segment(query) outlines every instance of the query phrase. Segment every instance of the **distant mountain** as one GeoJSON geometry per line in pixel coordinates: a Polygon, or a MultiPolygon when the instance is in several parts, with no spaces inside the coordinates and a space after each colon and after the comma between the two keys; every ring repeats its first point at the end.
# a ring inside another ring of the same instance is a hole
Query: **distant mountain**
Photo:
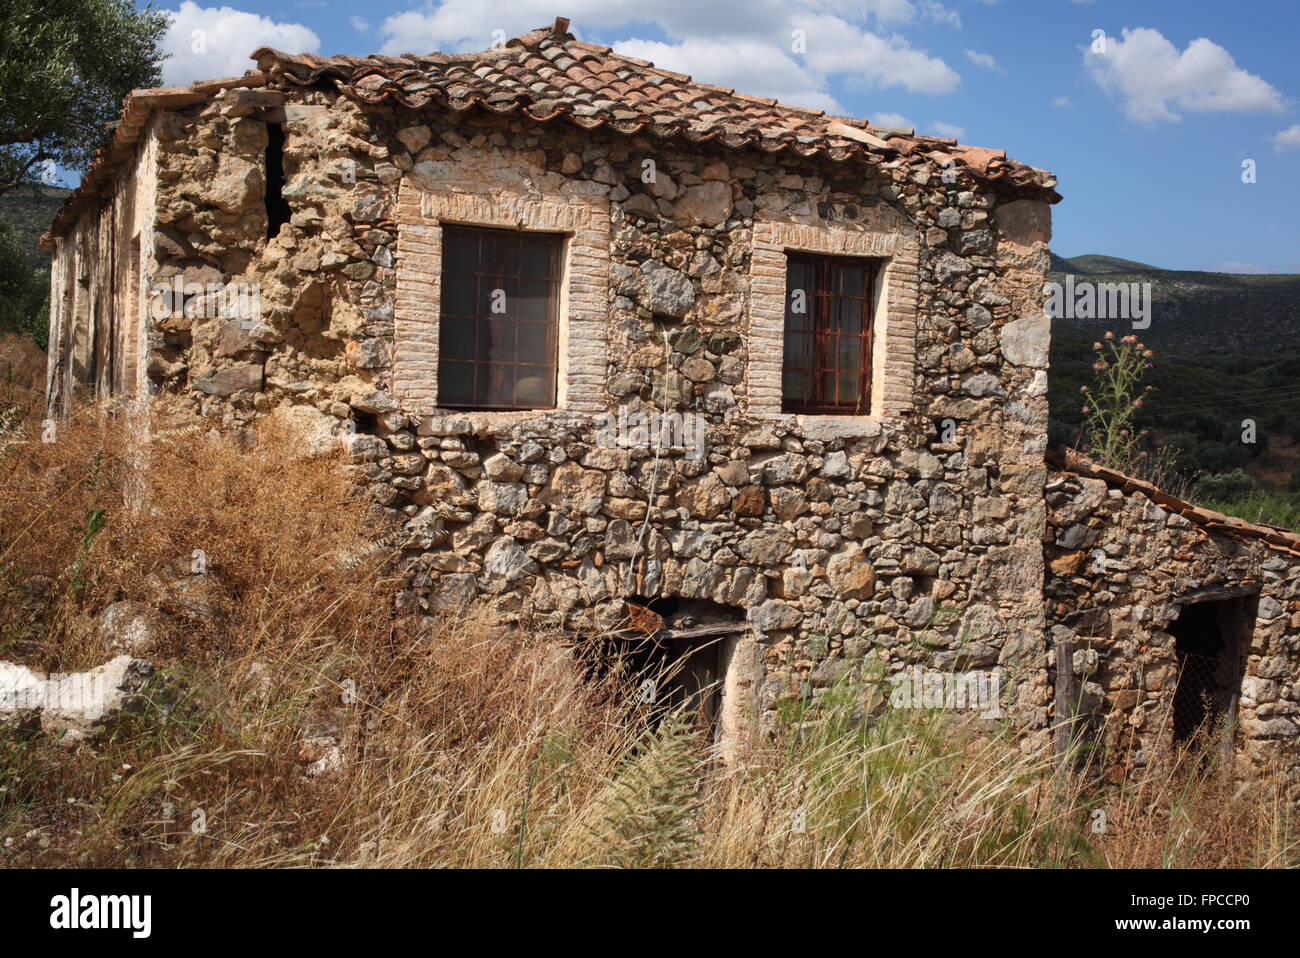
{"type": "Polygon", "coordinates": [[[23,184],[0,196],[0,216],[21,235],[32,266],[37,268],[49,269],[50,254],[38,248],[37,243],[41,234],[48,229],[58,208],[72,191],[61,187],[36,184],[23,184]]]}
{"type": "Polygon", "coordinates": [[[1157,267],[1118,258],[1093,254],[1087,254],[1071,258],[1060,257],[1053,253],[1051,257],[1051,271],[1055,273],[1096,274],[1143,272],[1167,272],[1157,267]]]}
{"type": "Polygon", "coordinates": [[[1218,350],[1300,344],[1300,274],[1239,274],[1170,270],[1108,256],[1090,254],[1066,259],[1052,255],[1050,281],[1064,283],[1066,274],[1073,274],[1077,283],[1151,283],[1153,303],[1150,328],[1136,331],[1127,320],[1060,318],[1056,323],[1086,331],[1092,336],[1109,329],[1119,335],[1135,332],[1151,345],[1169,348],[1218,350]]]}
{"type": "Polygon", "coordinates": [[[1151,326],[1134,330],[1131,319],[1053,319],[1049,384],[1051,440],[1072,446],[1081,422],[1081,388],[1093,381],[1094,344],[1108,330],[1119,336],[1134,334],[1154,351],[1154,364],[1144,380],[1155,388],[1144,405],[1139,426],[1151,428],[1160,443],[1182,450],[1178,458],[1182,478],[1189,483],[1203,475],[1221,475],[1243,468],[1269,490],[1300,492],[1300,274],[1249,275],[1169,270],[1100,254],[1066,258],[1053,255],[1050,281],[1063,284],[1072,273],[1076,291],[1082,283],[1152,283],[1151,326]],[[1241,441],[1247,419],[1255,424],[1258,435],[1254,444],[1241,441]]]}

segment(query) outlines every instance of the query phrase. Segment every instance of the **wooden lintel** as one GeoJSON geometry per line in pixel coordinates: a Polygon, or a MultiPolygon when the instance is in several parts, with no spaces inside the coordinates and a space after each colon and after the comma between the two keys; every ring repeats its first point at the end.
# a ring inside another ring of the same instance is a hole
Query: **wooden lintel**
{"type": "Polygon", "coordinates": [[[1197,602],[1221,600],[1259,594],[1261,587],[1261,583],[1252,581],[1223,586],[1209,587],[1195,590],[1174,598],[1171,603],[1178,606],[1197,602]]]}

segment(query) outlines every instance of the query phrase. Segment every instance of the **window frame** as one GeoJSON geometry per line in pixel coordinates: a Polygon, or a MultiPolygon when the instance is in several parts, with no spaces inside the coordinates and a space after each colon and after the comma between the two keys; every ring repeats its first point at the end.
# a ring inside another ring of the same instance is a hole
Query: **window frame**
{"type": "Polygon", "coordinates": [[[748,352],[745,412],[756,419],[776,422],[794,420],[807,435],[828,436],[878,435],[882,421],[902,418],[915,412],[914,394],[917,351],[917,313],[920,290],[921,235],[905,216],[891,207],[881,204],[866,208],[853,224],[824,219],[816,214],[797,221],[755,213],[749,269],[748,352]],[[879,261],[874,297],[874,328],[869,408],[863,415],[823,414],[788,414],[781,411],[783,392],[782,374],[786,299],[786,254],[791,251],[869,258],[879,261]]]}
{"type": "Polygon", "coordinates": [[[477,166],[472,173],[442,170],[437,177],[408,172],[399,184],[396,214],[397,244],[394,268],[392,390],[404,409],[419,417],[439,413],[438,375],[441,288],[442,226],[457,224],[563,234],[564,238],[560,298],[557,395],[553,411],[457,411],[484,423],[517,420],[554,412],[597,414],[606,411],[611,303],[609,277],[613,225],[607,196],[592,193],[521,192],[505,188],[483,193],[482,172],[477,166]]]}
{"type": "Polygon", "coordinates": [[[873,354],[876,285],[881,265],[875,258],[833,255],[797,250],[786,250],[786,289],[781,367],[782,375],[781,409],[783,413],[795,414],[864,415],[871,409],[873,354]],[[841,331],[832,331],[831,308],[841,308],[846,301],[861,300],[860,331],[855,334],[859,340],[857,370],[839,367],[841,331]],[[805,290],[808,308],[807,315],[810,329],[806,331],[791,330],[789,326],[792,291],[790,287],[791,268],[794,263],[816,271],[817,279],[805,290]],[[792,334],[814,337],[811,367],[793,367],[788,365],[789,353],[785,340],[792,334]],[[826,373],[832,373],[835,385],[833,392],[838,397],[840,374],[849,373],[858,375],[857,395],[852,401],[818,396],[826,373]],[[813,378],[813,396],[810,400],[793,399],[786,395],[784,378],[787,371],[799,371],[813,378]],[[824,288],[834,270],[861,269],[863,274],[860,296],[847,298],[843,292],[843,272],[837,275],[839,290],[834,292],[824,288]]]}
{"type": "Polygon", "coordinates": [[[560,375],[560,310],[564,277],[564,234],[549,231],[513,229],[473,224],[445,223],[442,227],[443,253],[440,266],[439,342],[443,345],[437,358],[437,373],[441,395],[439,405],[443,408],[465,411],[506,412],[556,409],[558,405],[558,387],[560,375]],[[517,296],[519,283],[527,279],[539,278],[524,276],[523,245],[528,240],[545,242],[549,250],[549,261],[545,278],[548,285],[545,325],[546,329],[544,355],[541,362],[523,362],[518,353],[521,324],[536,322],[513,317],[515,344],[514,358],[509,360],[480,359],[477,325],[494,317],[483,313],[485,282],[514,281],[517,296]],[[478,400],[477,376],[489,373],[493,366],[513,367],[540,366],[545,370],[547,399],[539,404],[519,401],[517,373],[509,404],[495,404],[478,400]],[[513,274],[484,268],[479,258],[473,271],[450,266],[447,248],[450,243],[468,239],[481,243],[485,240],[508,240],[514,243],[517,253],[513,274]],[[448,358],[446,322],[450,319],[463,319],[475,322],[474,359],[448,358]],[[449,276],[471,277],[475,287],[473,316],[448,313],[449,276]],[[448,383],[446,364],[471,365],[473,399],[449,401],[444,389],[448,383]]]}

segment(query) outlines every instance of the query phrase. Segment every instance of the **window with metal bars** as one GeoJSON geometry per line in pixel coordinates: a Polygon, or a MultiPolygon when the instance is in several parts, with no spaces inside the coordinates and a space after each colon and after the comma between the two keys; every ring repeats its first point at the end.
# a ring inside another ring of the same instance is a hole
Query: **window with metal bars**
{"type": "Polygon", "coordinates": [[[441,407],[469,409],[542,409],[555,407],[562,236],[485,228],[443,226],[442,251],[438,402],[441,407]]]}
{"type": "Polygon", "coordinates": [[[787,252],[787,280],[782,371],[784,412],[798,413],[865,414],[869,411],[872,333],[872,303],[876,263],[867,259],[813,255],[787,252]]]}

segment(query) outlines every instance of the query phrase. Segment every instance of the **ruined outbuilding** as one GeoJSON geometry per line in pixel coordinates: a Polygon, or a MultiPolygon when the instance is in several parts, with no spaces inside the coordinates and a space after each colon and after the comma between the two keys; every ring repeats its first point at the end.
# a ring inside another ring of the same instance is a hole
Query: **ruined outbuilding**
{"type": "MultiPolygon", "coordinates": [[[[1115,510],[1169,530],[1171,517],[1133,491],[1116,498],[1046,466],[1048,323],[1042,306],[1056,179],[999,152],[790,106],[705,84],[575,39],[562,19],[483,53],[353,57],[254,52],[257,69],[241,77],[131,95],[111,144],[54,221],[49,399],[59,409],[81,394],[175,394],[216,427],[237,431],[284,407],[321,434],[344,435],[360,481],[404,530],[405,610],[436,611],[489,600],[507,619],[570,631],[670,624],[675,640],[721,636],[697,680],[716,685],[719,728],[761,728],[782,699],[823,689],[856,664],[1004,673],[1002,705],[1043,736],[1061,711],[1053,635],[1080,653],[1080,689],[1102,682],[1099,701],[1130,716],[1152,698],[1120,673],[1146,662],[1123,625],[1102,636],[1079,620],[1108,594],[1075,583],[1091,566],[1057,573],[1062,553],[1109,547],[1115,510]],[[1119,643],[1101,680],[1084,668],[1092,640],[1119,643]]],[[[1294,741],[1297,667],[1295,559],[1266,558],[1262,539],[1255,557],[1214,574],[1157,570],[1112,619],[1160,629],[1190,582],[1236,587],[1275,572],[1261,650],[1241,651],[1253,705],[1240,734],[1249,743],[1294,741]]]]}

